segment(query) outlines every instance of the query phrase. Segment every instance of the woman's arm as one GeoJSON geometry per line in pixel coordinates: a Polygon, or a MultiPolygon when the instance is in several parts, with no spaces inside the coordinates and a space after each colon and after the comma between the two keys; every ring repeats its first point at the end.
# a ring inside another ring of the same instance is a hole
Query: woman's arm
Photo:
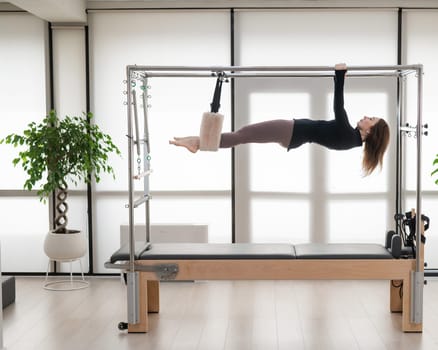
{"type": "Polygon", "coordinates": [[[334,110],[335,118],[338,123],[341,123],[349,126],[348,116],[344,108],[344,80],[346,72],[346,64],[338,64],[335,66],[334,89],[334,104],[333,106],[334,110]]]}

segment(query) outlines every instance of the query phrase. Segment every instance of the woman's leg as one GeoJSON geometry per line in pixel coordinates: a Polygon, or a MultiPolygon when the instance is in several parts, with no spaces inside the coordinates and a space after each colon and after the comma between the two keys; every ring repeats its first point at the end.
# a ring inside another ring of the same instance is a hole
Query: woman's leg
{"type": "Polygon", "coordinates": [[[290,142],[293,130],[294,120],[288,120],[278,119],[247,125],[234,132],[224,133],[221,136],[220,148],[229,148],[240,144],[253,143],[278,143],[283,147],[287,148],[290,142]]]}
{"type": "MultiPolygon", "coordinates": [[[[255,143],[278,143],[283,147],[287,148],[291,139],[293,131],[294,121],[290,120],[277,119],[248,125],[234,132],[224,133],[221,134],[220,148],[229,148],[240,144],[255,143]]],[[[174,140],[168,142],[177,146],[182,146],[194,153],[198,151],[200,142],[199,136],[190,136],[188,137],[175,137],[174,140]]]]}

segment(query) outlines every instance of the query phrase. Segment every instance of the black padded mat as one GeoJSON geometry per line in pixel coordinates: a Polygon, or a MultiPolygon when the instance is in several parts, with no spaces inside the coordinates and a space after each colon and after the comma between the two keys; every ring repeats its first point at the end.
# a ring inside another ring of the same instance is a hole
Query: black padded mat
{"type": "Polygon", "coordinates": [[[295,245],[296,259],[391,259],[393,258],[391,254],[384,246],[377,244],[365,244],[360,243],[356,244],[324,244],[311,243],[307,244],[301,244],[295,245]]]}
{"type": "MultiPolygon", "coordinates": [[[[114,263],[118,261],[127,261],[130,259],[129,252],[129,244],[127,244],[123,246],[118,250],[111,256],[110,261],[112,263],[114,263]]],[[[135,252],[134,256],[135,260],[138,260],[141,255],[144,251],[146,251],[151,248],[151,243],[147,242],[135,242],[135,252]]]]}
{"type": "MultiPolygon", "coordinates": [[[[212,260],[217,259],[281,259],[393,259],[392,255],[383,245],[375,244],[321,244],[313,243],[293,245],[289,244],[270,244],[240,243],[229,244],[209,243],[154,243],[136,242],[135,247],[135,260],[185,260],[208,259],[212,260]]],[[[129,246],[125,245],[111,256],[111,263],[129,260],[129,246]]]]}
{"type": "Polygon", "coordinates": [[[293,245],[289,244],[272,244],[236,243],[232,244],[208,243],[153,243],[150,249],[142,253],[140,257],[141,260],[164,260],[162,259],[179,260],[210,259],[295,259],[295,255],[293,245]]]}

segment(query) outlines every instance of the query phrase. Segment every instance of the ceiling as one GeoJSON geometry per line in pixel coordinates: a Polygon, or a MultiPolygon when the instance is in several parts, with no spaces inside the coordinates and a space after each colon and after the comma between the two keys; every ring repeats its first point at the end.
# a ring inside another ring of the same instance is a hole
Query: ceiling
{"type": "Polygon", "coordinates": [[[198,8],[203,7],[223,7],[227,8],[234,7],[399,7],[438,8],[438,0],[268,0],[154,0],[47,0],[14,0],[4,1],[0,0],[0,11],[3,9],[21,9],[33,14],[38,17],[53,23],[87,23],[87,9],[115,9],[152,8],[181,8],[194,7],[198,8]]]}
{"type": "Polygon", "coordinates": [[[38,17],[50,22],[83,23],[87,21],[86,11],[86,0],[9,0],[8,2],[17,7],[33,14],[38,17]]]}

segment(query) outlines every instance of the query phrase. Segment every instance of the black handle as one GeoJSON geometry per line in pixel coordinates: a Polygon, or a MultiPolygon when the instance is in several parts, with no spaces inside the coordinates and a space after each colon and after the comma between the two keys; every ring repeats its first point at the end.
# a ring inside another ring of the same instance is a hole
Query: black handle
{"type": "Polygon", "coordinates": [[[222,84],[224,79],[224,74],[222,73],[218,73],[218,77],[217,79],[213,97],[213,100],[211,104],[210,103],[212,113],[216,113],[219,111],[220,105],[220,101],[222,84]]]}

